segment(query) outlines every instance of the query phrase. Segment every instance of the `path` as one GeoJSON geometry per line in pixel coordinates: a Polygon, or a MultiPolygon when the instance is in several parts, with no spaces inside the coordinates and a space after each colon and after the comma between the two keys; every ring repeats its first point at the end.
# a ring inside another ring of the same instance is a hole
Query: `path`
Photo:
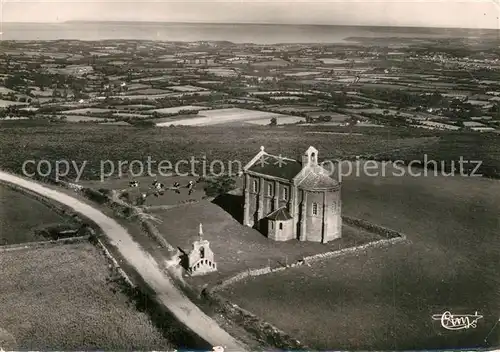
{"type": "Polygon", "coordinates": [[[232,337],[212,319],[204,313],[180,291],[176,288],[170,278],[164,275],[158,264],[151,255],[142,249],[139,244],[135,242],[127,230],[114,220],[91,206],[66,194],[41,185],[37,183],[12,174],[0,171],[0,181],[4,181],[21,187],[61,203],[90,219],[101,228],[111,244],[115,246],[128,263],[138,272],[149,286],[155,291],[160,302],[182,323],[207,342],[214,346],[225,346],[225,351],[246,351],[247,347],[232,337]]]}

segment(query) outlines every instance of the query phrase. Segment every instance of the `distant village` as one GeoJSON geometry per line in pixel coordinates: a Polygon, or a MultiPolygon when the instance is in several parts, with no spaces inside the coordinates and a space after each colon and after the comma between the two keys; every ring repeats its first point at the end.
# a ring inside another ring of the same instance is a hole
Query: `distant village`
{"type": "Polygon", "coordinates": [[[263,45],[222,42],[194,42],[190,43],[139,41],[115,41],[85,42],[76,40],[43,42],[2,42],[3,49],[0,55],[0,120],[41,119],[57,122],[167,127],[172,126],[309,124],[344,127],[371,127],[398,126],[412,128],[499,133],[500,127],[500,62],[496,53],[487,49],[477,49],[471,44],[464,52],[441,44],[430,44],[416,40],[389,46],[360,40],[333,45],[302,44],[263,45]]]}

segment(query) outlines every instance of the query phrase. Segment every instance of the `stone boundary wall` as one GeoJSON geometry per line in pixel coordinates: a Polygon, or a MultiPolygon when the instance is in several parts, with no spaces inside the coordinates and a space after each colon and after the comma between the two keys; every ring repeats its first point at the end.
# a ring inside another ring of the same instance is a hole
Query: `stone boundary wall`
{"type": "Polygon", "coordinates": [[[168,210],[187,205],[191,205],[200,203],[202,201],[211,201],[214,199],[210,198],[206,198],[201,200],[190,199],[183,201],[179,202],[176,204],[167,205],[149,206],[139,206],[138,208],[147,212],[163,210],[168,210]]]}
{"type": "Polygon", "coordinates": [[[111,262],[113,267],[131,288],[135,288],[136,286],[130,278],[120,266],[118,262],[107,248],[105,244],[99,239],[96,239],[95,243],[96,245],[104,254],[111,262]]]}
{"type": "Polygon", "coordinates": [[[352,217],[342,216],[342,221],[347,224],[352,226],[357,227],[376,234],[384,238],[390,239],[397,237],[402,237],[406,238],[405,235],[397,231],[390,229],[384,227],[379,225],[373,224],[365,220],[352,217]]]}
{"type": "MultiPolygon", "coordinates": [[[[271,269],[271,267],[265,267],[263,268],[253,269],[249,269],[241,272],[223,281],[217,285],[212,287],[211,292],[219,291],[224,288],[232,284],[240,281],[248,277],[257,276],[268,274],[276,271],[276,269],[271,269]]],[[[284,266],[283,268],[277,268],[279,269],[284,270],[284,266]]]]}
{"type": "Polygon", "coordinates": [[[306,257],[303,258],[303,261],[297,262],[295,266],[306,264],[306,265],[315,262],[326,259],[338,257],[344,255],[358,253],[366,250],[370,248],[380,248],[392,245],[406,240],[406,237],[394,237],[396,238],[378,240],[359,246],[346,248],[336,251],[322,253],[306,257]]]}
{"type": "Polygon", "coordinates": [[[9,245],[0,246],[0,252],[6,252],[22,250],[27,249],[35,249],[39,248],[57,246],[63,244],[68,244],[84,242],[89,240],[90,235],[85,235],[87,236],[82,236],[67,238],[56,240],[43,241],[22,243],[9,245]]]}
{"type": "Polygon", "coordinates": [[[150,221],[146,219],[142,219],[140,220],[143,230],[149,235],[157,242],[159,243],[162,248],[166,248],[168,250],[172,252],[175,252],[176,250],[165,238],[160,232],[156,226],[150,221]]]}

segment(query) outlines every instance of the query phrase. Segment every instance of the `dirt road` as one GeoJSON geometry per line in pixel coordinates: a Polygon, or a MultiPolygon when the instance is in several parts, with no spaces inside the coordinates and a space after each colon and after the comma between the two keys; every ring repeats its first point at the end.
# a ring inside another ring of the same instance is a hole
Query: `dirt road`
{"type": "Polygon", "coordinates": [[[64,193],[49,188],[32,181],[4,172],[0,170],[0,180],[11,183],[54,200],[67,206],[90,219],[102,229],[112,245],[116,246],[120,253],[137,271],[151,288],[157,293],[157,297],[177,319],[213,346],[224,346],[226,351],[246,351],[247,347],[231,336],[212,319],[205,314],[181,292],[176,288],[171,280],[163,274],[158,264],[151,255],[142,249],[139,244],[135,242],[127,230],[114,220],[91,206],[64,193]]]}

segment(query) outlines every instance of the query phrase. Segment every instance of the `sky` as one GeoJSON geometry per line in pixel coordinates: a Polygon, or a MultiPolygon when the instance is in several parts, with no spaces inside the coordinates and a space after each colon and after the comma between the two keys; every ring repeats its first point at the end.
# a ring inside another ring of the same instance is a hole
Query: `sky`
{"type": "Polygon", "coordinates": [[[151,0],[147,1],[105,0],[0,0],[2,4],[1,17],[4,22],[61,22],[73,20],[154,21],[177,22],[240,23],[317,24],[441,27],[484,28],[500,29],[500,0],[465,0],[461,1],[451,0],[365,0],[361,1],[353,0],[264,0],[151,0]]]}

